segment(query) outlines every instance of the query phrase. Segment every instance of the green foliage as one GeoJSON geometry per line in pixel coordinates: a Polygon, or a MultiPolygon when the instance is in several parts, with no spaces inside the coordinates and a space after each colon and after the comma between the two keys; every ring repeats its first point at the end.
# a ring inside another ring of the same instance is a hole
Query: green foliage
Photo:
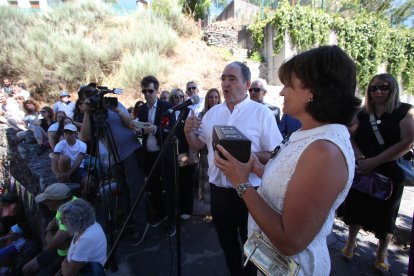
{"type": "Polygon", "coordinates": [[[153,0],[151,5],[151,9],[159,16],[165,20],[168,24],[170,26],[180,35],[188,36],[193,34],[196,26],[195,27],[194,21],[189,18],[184,16],[182,12],[182,4],[179,3],[179,0],[153,0]]]}
{"type": "Polygon", "coordinates": [[[279,53],[285,42],[285,35],[288,34],[293,45],[300,51],[327,44],[332,32],[336,33],[338,45],[344,49],[354,60],[357,66],[359,87],[364,91],[370,79],[377,71],[378,67],[382,64],[387,65],[387,71],[397,77],[402,77],[405,90],[409,93],[413,93],[414,87],[414,53],[413,30],[391,28],[389,21],[378,16],[364,11],[354,14],[352,18],[344,18],[338,15],[332,15],[319,10],[301,6],[292,6],[286,1],[280,3],[279,7],[274,14],[263,20],[258,19],[248,28],[252,33],[252,37],[255,44],[254,51],[263,49],[264,29],[269,22],[275,28],[274,41],[274,53],[279,53]]]}
{"type": "Polygon", "coordinates": [[[253,61],[258,62],[262,62],[264,59],[260,52],[256,51],[253,51],[250,56],[249,58],[253,61]]]}
{"type": "MultiPolygon", "coordinates": [[[[0,33],[4,39],[0,39],[0,75],[24,79],[29,84],[35,84],[43,91],[56,91],[62,85],[69,89],[76,89],[80,84],[90,82],[106,83],[109,79],[115,86],[136,87],[137,80],[148,74],[166,74],[168,70],[167,56],[173,49],[178,42],[177,33],[168,25],[175,20],[165,15],[161,16],[149,10],[134,13],[126,16],[119,17],[113,14],[107,5],[92,0],[72,2],[60,5],[46,12],[27,14],[18,9],[0,6],[0,15],[2,19],[0,33]]],[[[37,95],[45,100],[46,95],[37,95]]],[[[175,28],[180,29],[178,21],[175,28]]]]}
{"type": "Polygon", "coordinates": [[[183,12],[196,20],[201,19],[205,19],[206,16],[211,6],[214,5],[218,8],[224,8],[227,4],[228,0],[180,0],[180,2],[183,8],[182,7],[183,12]]]}

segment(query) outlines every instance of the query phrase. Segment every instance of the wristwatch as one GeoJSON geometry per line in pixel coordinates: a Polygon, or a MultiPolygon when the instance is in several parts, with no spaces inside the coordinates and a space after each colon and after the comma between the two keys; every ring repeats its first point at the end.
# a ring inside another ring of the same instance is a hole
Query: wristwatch
{"type": "Polygon", "coordinates": [[[247,182],[246,183],[242,183],[237,186],[236,188],[236,192],[237,192],[239,197],[242,198],[243,195],[248,188],[253,187],[251,183],[247,182]]]}

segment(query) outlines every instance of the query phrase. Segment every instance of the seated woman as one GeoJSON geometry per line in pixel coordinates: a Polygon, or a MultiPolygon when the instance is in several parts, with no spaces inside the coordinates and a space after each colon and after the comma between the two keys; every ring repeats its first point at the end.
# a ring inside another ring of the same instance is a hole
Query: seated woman
{"type": "Polygon", "coordinates": [[[52,108],[45,106],[40,111],[40,115],[41,113],[42,117],[38,122],[36,126],[34,126],[33,130],[36,141],[38,143],[39,147],[38,155],[42,154],[45,151],[50,148],[47,131],[52,124],[56,122],[53,121],[54,116],[54,112],[52,108]]]}
{"type": "Polygon", "coordinates": [[[66,118],[66,113],[63,111],[57,111],[54,116],[54,119],[55,123],[51,124],[47,131],[49,144],[53,151],[54,147],[58,141],[55,141],[54,138],[57,131],[59,127],[59,122],[65,118],[66,118]]]}
{"type": "MultiPolygon", "coordinates": [[[[25,112],[25,114],[23,118],[23,121],[25,126],[24,127],[20,127],[20,131],[16,134],[18,142],[20,142],[24,140],[29,143],[35,140],[34,135],[34,131],[35,127],[39,125],[39,107],[38,103],[33,100],[28,100],[23,102],[23,108],[25,112]]],[[[18,127],[17,125],[14,127],[18,127]]]]}
{"type": "Polygon", "coordinates": [[[17,131],[20,131],[23,127],[24,129],[24,123],[22,119],[22,113],[20,109],[19,105],[13,97],[9,97],[6,93],[2,92],[0,92],[0,112],[1,122],[6,124],[11,127],[17,131]]]}
{"type": "Polygon", "coordinates": [[[216,146],[226,159],[221,158],[216,151],[215,156],[215,165],[225,174],[249,209],[249,236],[256,232],[262,233],[282,254],[292,257],[300,266],[299,275],[330,275],[330,259],[326,238],[330,234],[336,209],[344,200],[351,186],[354,174],[355,160],[347,126],[351,121],[359,106],[361,101],[354,96],[356,85],[356,66],[346,53],[337,46],[324,46],[301,53],[285,62],[279,69],[279,77],[284,86],[280,94],[284,99],[283,112],[298,119],[303,127],[291,135],[288,142],[284,141],[275,151],[272,158],[264,167],[253,154],[247,163],[241,163],[220,146],[216,146]],[[249,171],[262,177],[262,183],[257,192],[248,181],[249,171]]]}
{"type": "Polygon", "coordinates": [[[74,236],[69,249],[67,257],[64,260],[61,265],[61,271],[63,276],[76,275],[83,272],[96,272],[92,275],[103,275],[103,266],[106,261],[107,246],[107,242],[105,234],[100,224],[96,222],[94,210],[89,203],[81,199],[78,199],[62,205],[59,209],[62,221],[66,227],[68,232],[74,236]]]}

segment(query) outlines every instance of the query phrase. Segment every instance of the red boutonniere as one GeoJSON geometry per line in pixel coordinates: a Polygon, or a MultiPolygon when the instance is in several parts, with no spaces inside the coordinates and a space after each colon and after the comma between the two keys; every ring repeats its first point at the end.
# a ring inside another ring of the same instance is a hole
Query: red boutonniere
{"type": "Polygon", "coordinates": [[[170,121],[169,118],[165,116],[165,118],[164,116],[161,123],[161,127],[164,128],[168,126],[170,121]]]}

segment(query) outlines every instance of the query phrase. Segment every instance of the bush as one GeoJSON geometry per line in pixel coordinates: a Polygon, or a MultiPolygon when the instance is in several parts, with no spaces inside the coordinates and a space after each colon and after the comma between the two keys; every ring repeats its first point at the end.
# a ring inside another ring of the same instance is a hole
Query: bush
{"type": "MultiPolygon", "coordinates": [[[[76,90],[81,83],[96,82],[104,84],[109,80],[117,86],[121,83],[127,86],[136,87],[136,80],[147,74],[165,74],[168,70],[168,66],[165,60],[167,55],[171,53],[178,41],[177,33],[167,24],[167,20],[162,18],[150,10],[143,11],[120,17],[115,15],[107,4],[92,0],[71,2],[59,5],[52,9],[30,14],[18,9],[0,6],[0,15],[3,21],[0,30],[2,36],[11,38],[0,40],[0,51],[1,75],[21,78],[31,86],[35,87],[37,91],[43,91],[43,95],[37,95],[38,99],[44,100],[48,98],[47,94],[51,91],[57,91],[63,87],[70,90],[76,90]],[[9,34],[19,34],[13,37],[9,34]]],[[[177,16],[169,18],[185,18],[177,16]]],[[[179,25],[175,27],[180,30],[179,25]]]]}

